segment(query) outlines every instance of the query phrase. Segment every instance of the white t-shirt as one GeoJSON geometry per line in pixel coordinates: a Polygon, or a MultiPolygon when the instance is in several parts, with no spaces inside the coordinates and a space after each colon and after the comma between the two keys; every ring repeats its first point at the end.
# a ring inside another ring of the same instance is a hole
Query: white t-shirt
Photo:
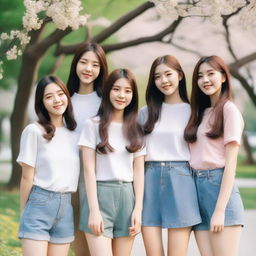
{"type": "MultiPolygon", "coordinates": [[[[145,137],[146,143],[146,149],[147,153],[145,161],[190,161],[190,155],[189,148],[187,143],[184,139],[184,130],[188,122],[191,112],[190,105],[186,103],[174,104],[169,104],[163,103],[162,105],[161,114],[159,120],[155,124],[153,131],[145,137]]],[[[148,110],[146,106],[145,106],[139,110],[139,121],[142,125],[147,121],[148,115],[148,110]]]]}
{"type": "Polygon", "coordinates": [[[93,93],[87,94],[82,94],[74,93],[74,94],[71,98],[72,103],[74,112],[74,116],[77,123],[76,131],[80,133],[83,127],[84,121],[96,115],[98,111],[100,105],[101,99],[97,94],[95,91],[93,93]]]}
{"type": "Polygon", "coordinates": [[[21,136],[20,151],[17,161],[19,164],[24,163],[35,168],[35,172],[33,184],[50,191],[61,192],[75,192],[77,188],[79,173],[79,148],[77,145],[78,137],[79,137],[77,132],[71,131],[64,127],[56,128],[55,134],[51,141],[49,141],[43,138],[43,128],[38,123],[34,123],[27,126],[23,131],[21,136]]]}
{"type": "MultiPolygon", "coordinates": [[[[129,182],[133,182],[133,160],[137,157],[146,154],[145,149],[135,153],[130,153],[126,150],[125,146],[129,145],[128,141],[124,138],[122,126],[122,123],[112,122],[108,129],[108,136],[109,144],[114,148],[114,152],[110,152],[106,154],[102,154],[96,153],[96,181],[104,181],[117,180],[129,182]]],[[[96,147],[101,141],[99,134],[99,117],[95,117],[87,120],[81,133],[80,138],[78,144],[81,146],[85,146],[96,150],[96,147]]]]}

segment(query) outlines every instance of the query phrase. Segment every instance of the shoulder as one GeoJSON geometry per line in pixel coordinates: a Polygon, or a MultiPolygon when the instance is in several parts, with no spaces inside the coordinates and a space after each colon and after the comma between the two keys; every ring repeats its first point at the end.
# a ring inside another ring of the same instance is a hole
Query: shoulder
{"type": "Polygon", "coordinates": [[[43,131],[44,131],[42,126],[39,124],[35,122],[36,123],[32,123],[26,126],[23,131],[22,133],[25,134],[29,134],[42,135],[43,131]]]}
{"type": "Polygon", "coordinates": [[[241,115],[241,113],[237,106],[231,101],[227,101],[224,105],[223,109],[224,115],[230,114],[234,113],[232,114],[237,114],[241,115]]]}

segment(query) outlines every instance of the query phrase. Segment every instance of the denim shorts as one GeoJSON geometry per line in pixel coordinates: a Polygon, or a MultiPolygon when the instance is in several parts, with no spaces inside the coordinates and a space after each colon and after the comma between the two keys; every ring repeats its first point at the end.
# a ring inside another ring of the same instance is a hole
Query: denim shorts
{"type": "MultiPolygon", "coordinates": [[[[131,225],[131,218],[134,207],[135,197],[134,199],[133,182],[113,181],[97,181],[97,194],[100,211],[103,219],[104,225],[104,231],[103,235],[107,237],[113,238],[129,236],[129,228],[131,225]]],[[[86,199],[81,207],[80,223],[79,228],[83,231],[92,234],[91,230],[88,226],[89,210],[87,196],[86,199]]]]}
{"type": "Polygon", "coordinates": [[[21,240],[23,238],[27,239],[48,241],[51,243],[62,244],[67,243],[71,243],[74,239],[73,209],[71,203],[71,192],[65,192],[64,193],[58,192],[54,192],[43,189],[37,186],[33,186],[27,202],[21,217],[18,236],[21,240]]]}
{"type": "Polygon", "coordinates": [[[196,189],[191,170],[187,161],[155,162],[145,162],[145,183],[143,207],[142,220],[142,226],[155,226],[165,228],[180,228],[192,226],[201,222],[201,220],[198,203],[196,189]]]}
{"type": "MultiPolygon", "coordinates": [[[[218,168],[220,169],[202,170],[193,170],[194,177],[197,189],[200,211],[202,222],[199,224],[194,226],[193,230],[210,230],[210,223],[213,212],[214,212],[220,189],[224,168],[218,168]]],[[[244,209],[240,194],[237,186],[234,185],[228,202],[225,211],[225,219],[224,226],[228,226],[239,225],[244,226],[244,209]]]]}

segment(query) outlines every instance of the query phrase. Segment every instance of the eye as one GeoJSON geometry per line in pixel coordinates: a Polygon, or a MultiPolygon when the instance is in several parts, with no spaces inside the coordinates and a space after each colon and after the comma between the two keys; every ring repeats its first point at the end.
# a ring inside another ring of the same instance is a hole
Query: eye
{"type": "Polygon", "coordinates": [[[159,80],[160,78],[160,76],[155,76],[155,80],[159,80]]]}
{"type": "Polygon", "coordinates": [[[44,97],[46,98],[44,99],[48,100],[52,98],[52,96],[50,95],[48,95],[44,97]]]}
{"type": "Polygon", "coordinates": [[[99,66],[99,64],[93,64],[93,67],[98,68],[99,66]]]}
{"type": "Polygon", "coordinates": [[[132,90],[130,89],[126,89],[125,92],[128,93],[132,93],[132,90]]]}
{"type": "Polygon", "coordinates": [[[64,96],[65,95],[64,92],[59,92],[58,95],[60,96],[64,96]]]}
{"type": "Polygon", "coordinates": [[[211,76],[215,74],[214,72],[209,72],[208,75],[211,76]]]}
{"type": "Polygon", "coordinates": [[[119,91],[119,88],[117,87],[113,87],[112,90],[115,91],[119,91]]]}
{"type": "Polygon", "coordinates": [[[203,75],[202,74],[198,74],[198,79],[203,77],[203,75]]]}
{"type": "Polygon", "coordinates": [[[88,63],[84,60],[80,60],[79,63],[81,64],[85,64],[88,63]]]}
{"type": "Polygon", "coordinates": [[[168,73],[165,75],[170,76],[172,75],[172,73],[168,73]]]}

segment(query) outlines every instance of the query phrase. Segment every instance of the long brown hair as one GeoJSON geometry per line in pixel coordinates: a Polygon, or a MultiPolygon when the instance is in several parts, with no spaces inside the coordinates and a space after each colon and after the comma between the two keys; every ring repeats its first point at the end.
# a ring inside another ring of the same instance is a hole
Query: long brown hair
{"type": "Polygon", "coordinates": [[[54,137],[55,130],[56,130],[55,126],[51,123],[51,120],[48,112],[44,105],[43,101],[45,88],[50,84],[53,83],[57,84],[67,97],[68,101],[68,104],[66,109],[63,115],[67,129],[71,130],[75,129],[77,125],[73,115],[73,108],[71,102],[69,93],[66,87],[62,81],[58,78],[52,75],[51,75],[43,77],[39,82],[38,82],[35,95],[35,111],[38,117],[38,123],[43,126],[44,129],[46,133],[42,135],[45,139],[50,140],[54,137]]]}
{"type": "Polygon", "coordinates": [[[99,129],[99,133],[101,141],[96,148],[98,152],[105,154],[109,152],[113,152],[114,148],[109,144],[108,137],[108,128],[112,120],[113,107],[110,101],[110,92],[114,84],[118,79],[123,78],[127,79],[131,86],[133,95],[130,103],[124,110],[124,114],[123,131],[124,135],[127,139],[131,145],[126,146],[127,151],[131,153],[138,151],[142,147],[143,141],[142,137],[143,134],[142,129],[137,122],[138,104],[138,92],[136,83],[135,79],[133,75],[129,70],[125,69],[115,69],[109,76],[107,80],[103,90],[102,101],[99,109],[98,114],[100,118],[99,129]]]}
{"type": "Polygon", "coordinates": [[[197,140],[197,133],[198,127],[202,121],[204,110],[209,107],[211,107],[210,97],[202,92],[198,85],[198,75],[201,64],[206,63],[210,65],[213,69],[218,71],[222,73],[225,77],[225,81],[222,83],[220,97],[214,107],[213,105],[214,120],[211,126],[211,130],[207,133],[206,132],[207,137],[214,139],[222,136],[223,132],[223,108],[225,103],[232,98],[231,93],[231,83],[230,74],[228,68],[224,62],[220,57],[216,56],[207,56],[201,58],[196,65],[194,69],[192,81],[191,106],[192,112],[187,126],[184,132],[184,137],[187,142],[192,143],[197,140]]]}
{"type": "Polygon", "coordinates": [[[174,56],[168,55],[167,55],[156,58],[152,64],[150,71],[149,78],[146,91],[146,101],[148,109],[148,118],[144,126],[144,133],[147,134],[151,133],[153,131],[155,124],[159,119],[161,111],[162,104],[164,100],[164,94],[156,87],[155,80],[155,71],[158,65],[164,64],[178,72],[181,78],[182,78],[179,82],[179,86],[178,88],[181,99],[185,102],[189,103],[186,86],[186,80],[184,72],[178,60],[174,56]]]}
{"type": "Polygon", "coordinates": [[[76,92],[78,92],[80,84],[80,81],[76,71],[77,64],[84,53],[91,51],[95,53],[99,60],[100,66],[100,72],[97,78],[95,79],[94,84],[94,90],[98,95],[100,97],[102,93],[102,87],[107,77],[108,73],[108,68],[105,53],[101,46],[96,43],[86,43],[78,48],[73,58],[71,66],[67,84],[67,87],[71,96],[76,92]]]}

